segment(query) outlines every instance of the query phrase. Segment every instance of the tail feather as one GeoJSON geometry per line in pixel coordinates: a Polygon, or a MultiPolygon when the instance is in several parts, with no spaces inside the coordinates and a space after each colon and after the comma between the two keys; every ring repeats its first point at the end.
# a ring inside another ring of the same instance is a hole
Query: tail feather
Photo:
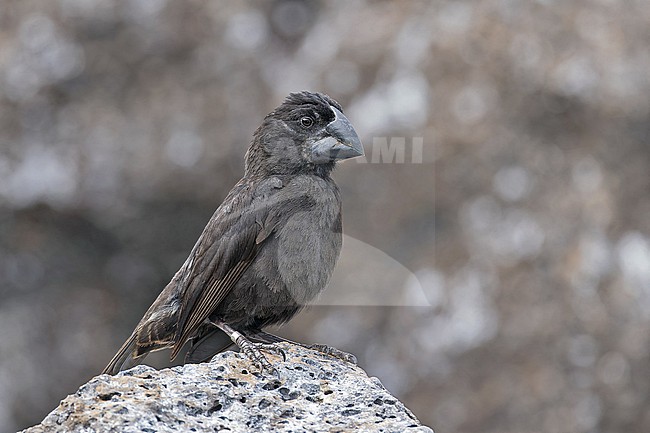
{"type": "Polygon", "coordinates": [[[102,374],[107,374],[114,375],[121,371],[137,365],[143,361],[148,352],[146,352],[140,355],[136,356],[137,345],[135,332],[124,343],[102,372],[102,374]]]}

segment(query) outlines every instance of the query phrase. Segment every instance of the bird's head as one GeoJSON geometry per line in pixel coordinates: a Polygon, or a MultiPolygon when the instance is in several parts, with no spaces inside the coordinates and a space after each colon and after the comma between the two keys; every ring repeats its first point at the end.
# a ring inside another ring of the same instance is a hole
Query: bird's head
{"type": "Polygon", "coordinates": [[[344,114],[340,104],[324,94],[303,91],[299,93],[291,93],[280,106],[266,116],[262,124],[257,130],[246,156],[246,173],[261,172],[271,174],[292,174],[307,171],[328,174],[333,168],[336,161],[364,155],[364,151],[358,135],[344,114]]]}

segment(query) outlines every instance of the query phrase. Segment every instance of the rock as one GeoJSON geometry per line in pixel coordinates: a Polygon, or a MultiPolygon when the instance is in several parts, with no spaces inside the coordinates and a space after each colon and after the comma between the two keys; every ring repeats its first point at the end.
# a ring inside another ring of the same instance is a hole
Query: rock
{"type": "Polygon", "coordinates": [[[51,432],[168,432],[177,431],[280,432],[313,431],[344,432],[358,431],[369,432],[433,432],[430,428],[423,426],[408,409],[385,389],[377,378],[371,378],[359,367],[329,356],[294,345],[282,343],[287,355],[286,361],[273,354],[267,355],[279,372],[279,378],[267,373],[262,374],[243,354],[227,351],[216,356],[208,363],[186,365],[158,371],[148,366],[139,366],[114,376],[101,375],[94,378],[66,398],[41,423],[23,431],[28,433],[51,432]]]}

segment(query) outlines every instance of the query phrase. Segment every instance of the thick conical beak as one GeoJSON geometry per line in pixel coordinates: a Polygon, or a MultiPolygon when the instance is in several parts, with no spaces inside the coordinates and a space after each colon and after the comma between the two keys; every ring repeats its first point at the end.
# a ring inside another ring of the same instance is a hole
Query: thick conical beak
{"type": "Polygon", "coordinates": [[[356,132],[350,122],[343,113],[334,107],[331,108],[335,115],[335,119],[326,126],[325,131],[327,135],[323,138],[315,142],[312,146],[312,161],[316,163],[321,163],[351,158],[364,155],[363,146],[356,132]]]}

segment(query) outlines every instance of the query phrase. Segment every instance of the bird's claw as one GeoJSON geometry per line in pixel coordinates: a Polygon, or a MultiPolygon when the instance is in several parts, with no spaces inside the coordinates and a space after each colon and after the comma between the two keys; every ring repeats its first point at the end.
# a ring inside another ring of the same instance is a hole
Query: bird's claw
{"type": "Polygon", "coordinates": [[[277,345],[273,343],[251,343],[259,350],[265,350],[272,353],[282,356],[284,363],[287,359],[287,355],[285,350],[277,345]]]}
{"type": "Polygon", "coordinates": [[[321,344],[313,344],[305,346],[305,347],[334,357],[357,366],[357,360],[356,356],[350,353],[345,352],[329,346],[321,344]]]}
{"type": "Polygon", "coordinates": [[[244,354],[250,358],[253,362],[259,366],[262,372],[266,371],[279,378],[279,372],[260,351],[263,350],[283,356],[283,361],[286,361],[286,354],[283,349],[274,344],[257,343],[249,342],[241,345],[241,349],[244,354]]]}

